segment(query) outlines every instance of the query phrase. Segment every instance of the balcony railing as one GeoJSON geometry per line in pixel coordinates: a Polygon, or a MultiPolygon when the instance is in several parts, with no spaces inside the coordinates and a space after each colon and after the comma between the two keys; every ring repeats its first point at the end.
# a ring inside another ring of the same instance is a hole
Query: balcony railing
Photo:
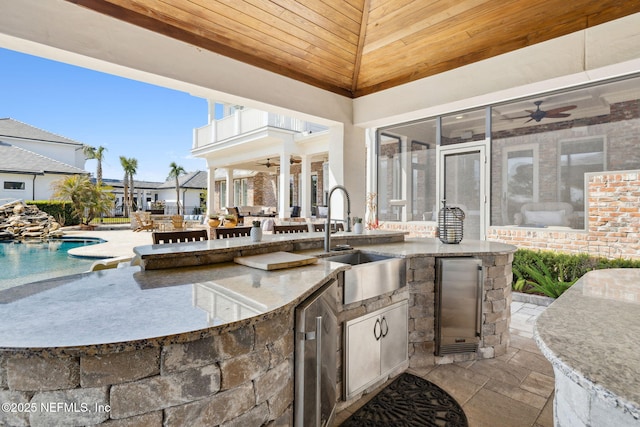
{"type": "Polygon", "coordinates": [[[208,125],[195,129],[194,136],[193,148],[199,148],[245,134],[255,130],[267,127],[271,127],[299,132],[316,132],[326,129],[322,126],[287,116],[252,109],[237,110],[233,114],[213,122],[208,125]]]}

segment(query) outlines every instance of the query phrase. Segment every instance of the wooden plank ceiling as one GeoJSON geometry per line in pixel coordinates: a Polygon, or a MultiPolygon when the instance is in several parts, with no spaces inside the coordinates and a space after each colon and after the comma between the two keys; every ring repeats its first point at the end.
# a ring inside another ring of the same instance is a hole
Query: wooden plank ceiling
{"type": "Polygon", "coordinates": [[[68,1],[223,55],[350,97],[358,97],[432,75],[590,27],[640,11],[640,0],[299,0],[68,0],[68,1]]]}

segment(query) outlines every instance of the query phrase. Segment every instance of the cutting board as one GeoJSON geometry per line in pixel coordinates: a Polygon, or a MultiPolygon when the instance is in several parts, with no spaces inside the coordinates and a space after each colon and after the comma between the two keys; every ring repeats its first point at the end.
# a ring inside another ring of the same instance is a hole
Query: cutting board
{"type": "Polygon", "coordinates": [[[273,270],[289,268],[317,263],[317,258],[315,257],[301,255],[280,251],[281,252],[276,252],[265,254],[237,257],[234,258],[234,262],[243,265],[264,270],[273,270]]]}

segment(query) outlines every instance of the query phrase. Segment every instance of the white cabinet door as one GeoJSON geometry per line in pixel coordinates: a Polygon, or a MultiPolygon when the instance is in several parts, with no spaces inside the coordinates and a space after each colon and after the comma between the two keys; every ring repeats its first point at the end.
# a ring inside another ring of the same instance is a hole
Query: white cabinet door
{"type": "Polygon", "coordinates": [[[408,303],[406,302],[392,307],[382,313],[381,318],[382,337],[380,341],[381,343],[381,374],[385,374],[407,360],[408,354],[408,303]]]}
{"type": "Polygon", "coordinates": [[[380,347],[378,339],[375,337],[380,335],[380,323],[379,316],[375,315],[369,315],[358,319],[352,323],[348,323],[346,329],[346,364],[347,368],[345,374],[346,395],[348,396],[369,383],[379,376],[380,372],[380,347]]]}
{"type": "Polygon", "coordinates": [[[344,382],[346,399],[359,392],[408,359],[408,301],[403,301],[345,323],[345,363],[344,382]]]}

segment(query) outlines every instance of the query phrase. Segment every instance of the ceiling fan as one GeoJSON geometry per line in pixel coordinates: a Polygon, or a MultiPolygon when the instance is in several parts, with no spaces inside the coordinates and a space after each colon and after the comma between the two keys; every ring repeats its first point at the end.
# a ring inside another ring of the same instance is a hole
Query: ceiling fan
{"type": "Polygon", "coordinates": [[[297,159],[293,157],[295,156],[291,155],[290,160],[290,165],[297,164],[297,163],[301,163],[302,161],[302,159],[297,159]]]}
{"type": "Polygon", "coordinates": [[[572,105],[561,107],[556,108],[546,111],[540,109],[540,105],[544,102],[542,101],[536,101],[533,103],[537,106],[537,110],[526,110],[529,114],[521,116],[513,117],[506,117],[510,120],[522,118],[530,118],[524,123],[528,123],[532,120],[539,122],[545,118],[562,118],[569,117],[571,114],[563,112],[574,109],[578,106],[572,105]]]}
{"type": "Polygon", "coordinates": [[[268,168],[270,168],[272,166],[279,166],[279,164],[270,162],[270,161],[269,157],[265,163],[261,163],[259,162],[256,164],[266,166],[268,168]]]}

